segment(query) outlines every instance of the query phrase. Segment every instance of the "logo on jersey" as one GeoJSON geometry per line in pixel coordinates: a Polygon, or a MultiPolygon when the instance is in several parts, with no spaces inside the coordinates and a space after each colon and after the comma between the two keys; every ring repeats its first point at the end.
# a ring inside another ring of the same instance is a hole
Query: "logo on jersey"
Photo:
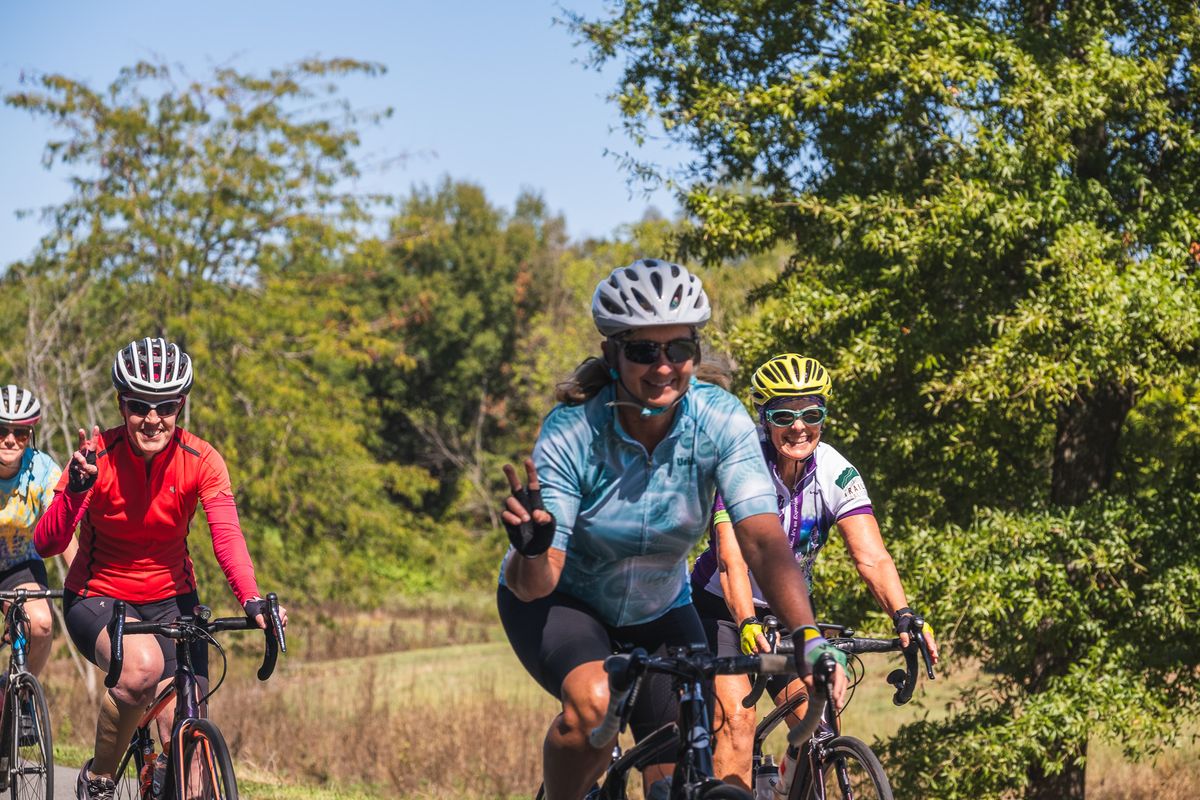
{"type": "Polygon", "coordinates": [[[846,467],[841,473],[835,481],[836,485],[843,490],[847,499],[852,499],[866,494],[865,485],[858,472],[854,467],[846,467]]]}

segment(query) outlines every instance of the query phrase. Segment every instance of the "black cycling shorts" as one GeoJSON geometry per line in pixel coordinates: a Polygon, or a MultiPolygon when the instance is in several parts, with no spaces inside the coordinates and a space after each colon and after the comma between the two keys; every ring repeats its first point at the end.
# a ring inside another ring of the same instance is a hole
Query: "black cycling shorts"
{"type": "MultiPolygon", "coordinates": [[[[113,598],[99,595],[80,596],[64,589],[63,606],[67,631],[76,647],[87,660],[98,666],[95,650],[99,635],[111,621],[113,598]]],[[[126,602],[126,617],[142,621],[171,622],[181,615],[191,615],[199,601],[197,593],[193,592],[148,603],[136,604],[126,602]]],[[[164,665],[160,680],[173,677],[177,661],[174,641],[165,637],[155,636],[163,655],[164,665]]],[[[189,646],[195,675],[206,678],[208,674],[208,648],[203,642],[194,642],[189,646]]]]}
{"type": "Polygon", "coordinates": [[[48,575],[44,562],[40,559],[31,559],[20,563],[0,573],[0,591],[12,590],[23,584],[36,584],[43,588],[48,588],[48,575]]]}
{"type": "MultiPolygon", "coordinates": [[[[572,670],[585,663],[603,660],[615,652],[625,652],[640,646],[653,654],[665,655],[669,646],[704,645],[706,636],[692,605],[671,609],[655,620],[639,625],[616,627],[604,623],[596,612],[580,600],[561,592],[527,603],[520,601],[507,587],[499,586],[497,599],[499,614],[507,636],[522,665],[544,689],[560,700],[562,682],[572,670]]],[[[630,726],[637,742],[666,723],[675,721],[678,715],[678,700],[673,691],[671,677],[655,673],[644,681],[630,719],[630,726]]]]}

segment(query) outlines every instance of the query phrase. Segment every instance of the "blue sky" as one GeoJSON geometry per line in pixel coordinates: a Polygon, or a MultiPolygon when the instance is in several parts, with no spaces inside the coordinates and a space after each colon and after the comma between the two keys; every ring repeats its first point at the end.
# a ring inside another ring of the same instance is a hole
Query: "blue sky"
{"type": "MultiPolygon", "coordinates": [[[[404,195],[412,185],[435,183],[444,176],[481,183],[493,203],[509,209],[522,187],[541,191],[551,209],[564,213],[572,237],[608,236],[620,225],[638,220],[650,205],[671,216],[677,208],[669,193],[631,190],[615,159],[604,152],[629,150],[615,106],[603,98],[615,87],[616,70],[597,73],[577,63],[585,54],[565,28],[551,21],[562,13],[559,3],[537,0],[517,2],[469,1],[420,2],[273,0],[214,0],[204,3],[147,2],[0,3],[0,95],[19,89],[23,73],[59,72],[98,88],[108,85],[120,67],[145,58],[182,66],[191,77],[202,78],[218,63],[249,71],[264,70],[310,56],[343,56],[381,62],[389,69],[384,77],[345,82],[346,95],[357,107],[393,107],[396,113],[380,127],[365,130],[360,157],[372,164],[407,155],[396,165],[366,172],[359,189],[404,195]]],[[[0,117],[0,267],[30,254],[46,227],[36,217],[17,220],[14,212],[59,202],[67,196],[66,169],[46,170],[41,164],[42,148],[54,130],[45,122],[4,106],[0,117]]],[[[602,0],[563,0],[564,7],[594,15],[603,10],[602,0]]],[[[641,152],[661,162],[675,163],[678,154],[655,142],[641,152]]]]}

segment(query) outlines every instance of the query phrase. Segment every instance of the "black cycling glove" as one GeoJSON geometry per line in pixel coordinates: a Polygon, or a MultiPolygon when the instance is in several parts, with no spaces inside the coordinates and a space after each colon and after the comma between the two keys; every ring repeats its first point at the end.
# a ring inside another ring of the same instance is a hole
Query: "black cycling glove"
{"type": "Polygon", "coordinates": [[[244,608],[247,617],[253,620],[260,614],[264,616],[264,619],[267,619],[269,613],[268,608],[268,602],[264,599],[260,598],[257,598],[246,601],[244,608]]]}
{"type": "MultiPolygon", "coordinates": [[[[95,483],[98,473],[90,474],[84,470],[72,456],[68,468],[69,477],[67,489],[73,493],[82,493],[88,491],[95,483]]],[[[96,465],[97,457],[95,450],[89,450],[84,453],[87,465],[96,465]]]]}
{"type": "Polygon", "coordinates": [[[527,558],[539,556],[549,548],[555,532],[555,519],[551,513],[549,520],[543,523],[536,522],[533,517],[534,510],[545,510],[542,502],[540,489],[529,490],[526,486],[514,491],[513,495],[530,514],[530,521],[515,525],[505,524],[509,539],[515,549],[527,558]]]}
{"type": "Polygon", "coordinates": [[[915,624],[919,616],[910,608],[907,606],[896,611],[892,616],[894,627],[897,634],[908,634],[913,637],[917,633],[915,624]]]}

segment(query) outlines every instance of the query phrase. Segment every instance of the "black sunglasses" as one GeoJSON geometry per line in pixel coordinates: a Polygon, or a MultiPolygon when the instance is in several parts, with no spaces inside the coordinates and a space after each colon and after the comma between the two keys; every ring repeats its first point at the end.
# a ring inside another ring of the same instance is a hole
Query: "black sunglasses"
{"type": "Polygon", "coordinates": [[[12,428],[3,426],[0,426],[0,441],[4,440],[11,434],[17,442],[29,440],[33,429],[26,427],[16,427],[12,428]]]}
{"type": "Polygon", "coordinates": [[[125,406],[128,412],[137,416],[146,416],[153,410],[157,411],[159,417],[167,417],[176,414],[185,401],[181,398],[175,398],[153,402],[124,397],[125,406]]]}
{"type": "Polygon", "coordinates": [[[644,365],[649,365],[657,363],[660,357],[660,353],[665,349],[668,361],[674,364],[679,364],[696,359],[700,352],[699,342],[693,338],[678,338],[665,343],[649,340],[628,340],[621,342],[625,358],[631,362],[644,365]]]}

